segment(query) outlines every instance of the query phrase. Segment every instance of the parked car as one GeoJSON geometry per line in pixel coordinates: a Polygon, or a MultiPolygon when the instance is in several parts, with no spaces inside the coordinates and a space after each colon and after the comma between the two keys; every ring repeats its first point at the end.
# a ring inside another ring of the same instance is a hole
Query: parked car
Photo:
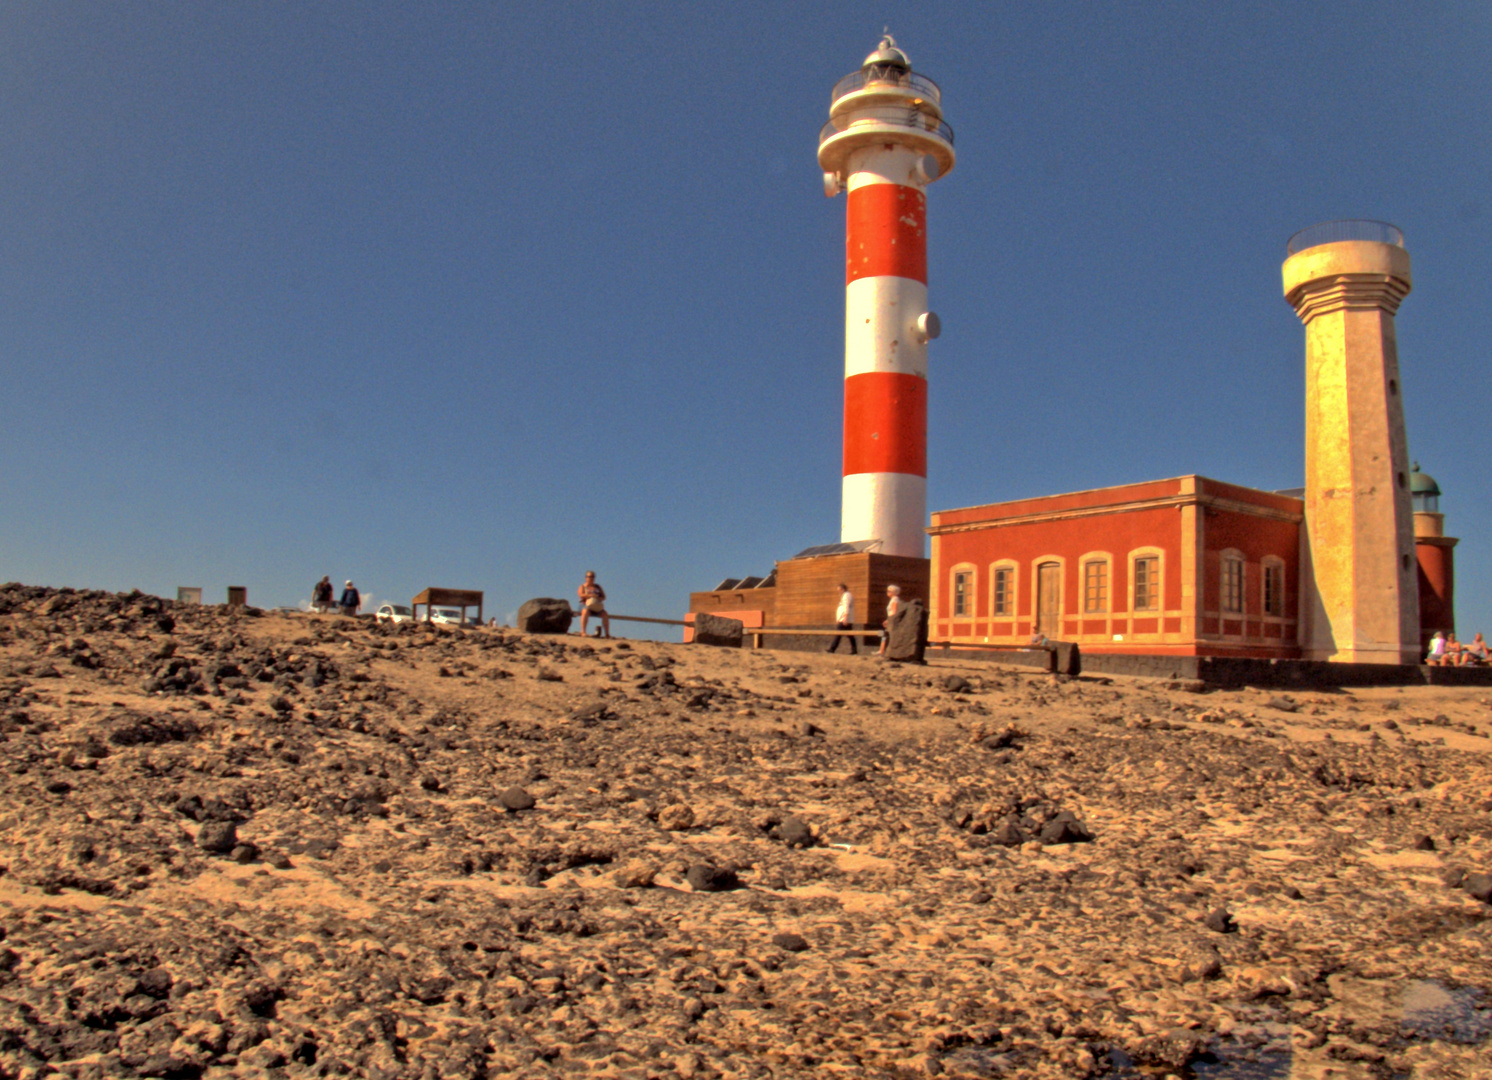
{"type": "Polygon", "coordinates": [[[434,623],[473,627],[480,625],[475,618],[463,618],[461,609],[436,607],[431,610],[430,621],[434,623]]]}
{"type": "Polygon", "coordinates": [[[413,620],[413,614],[410,607],[402,605],[384,604],[377,609],[376,616],[377,621],[382,622],[401,623],[413,620]]]}

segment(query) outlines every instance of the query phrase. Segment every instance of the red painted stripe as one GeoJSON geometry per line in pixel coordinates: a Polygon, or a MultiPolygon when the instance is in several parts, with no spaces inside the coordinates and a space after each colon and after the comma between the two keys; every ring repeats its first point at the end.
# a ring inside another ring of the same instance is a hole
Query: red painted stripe
{"type": "Polygon", "coordinates": [[[896,276],[910,278],[926,284],[925,193],[913,187],[893,184],[870,184],[850,191],[847,202],[846,284],[868,276],[896,276]]]}
{"type": "Polygon", "coordinates": [[[844,449],[843,475],[871,472],[889,472],[926,476],[927,382],[923,377],[903,373],[873,372],[851,376],[845,380],[844,449]]]}

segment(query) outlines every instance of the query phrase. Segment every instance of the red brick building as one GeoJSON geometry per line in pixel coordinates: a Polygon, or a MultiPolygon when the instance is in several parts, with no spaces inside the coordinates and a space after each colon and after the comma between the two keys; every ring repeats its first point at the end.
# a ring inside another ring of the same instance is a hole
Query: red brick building
{"type": "Polygon", "coordinates": [[[933,513],[929,631],[934,640],[1009,646],[1026,644],[1035,632],[1078,643],[1087,652],[1294,658],[1300,655],[1297,640],[1301,499],[1194,476],[1170,479],[933,513]]]}

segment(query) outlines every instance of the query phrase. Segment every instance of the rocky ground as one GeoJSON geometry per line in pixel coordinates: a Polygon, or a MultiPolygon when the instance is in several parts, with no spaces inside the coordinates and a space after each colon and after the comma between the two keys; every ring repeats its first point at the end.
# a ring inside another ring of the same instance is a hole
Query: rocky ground
{"type": "Polygon", "coordinates": [[[1284,695],[1102,678],[1069,679],[977,664],[886,665],[873,659],[455,630],[176,605],[153,597],[0,586],[0,1077],[352,1076],[377,1078],[937,1076],[1492,1077],[1492,909],[1484,902],[1492,885],[1492,692],[1428,687],[1284,695]]]}

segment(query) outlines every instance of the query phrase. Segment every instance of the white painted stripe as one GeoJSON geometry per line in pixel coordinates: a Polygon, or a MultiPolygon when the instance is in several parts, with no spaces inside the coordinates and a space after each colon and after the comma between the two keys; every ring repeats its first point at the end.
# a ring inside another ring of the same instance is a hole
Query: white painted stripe
{"type": "Polygon", "coordinates": [[[922,477],[898,473],[860,473],[843,477],[841,542],[851,542],[872,539],[882,540],[881,553],[926,558],[926,480],[922,477]]]}
{"type": "Polygon", "coordinates": [[[915,321],[927,308],[927,286],[910,278],[888,276],[859,278],[846,286],[845,377],[872,372],[896,372],[927,377],[927,345],[917,339],[915,321]]]}
{"type": "Polygon", "coordinates": [[[884,145],[876,145],[855,150],[849,157],[847,190],[852,191],[859,187],[879,183],[891,183],[915,187],[921,189],[925,187],[915,169],[917,162],[922,155],[921,151],[905,146],[893,145],[889,148],[884,145]]]}

